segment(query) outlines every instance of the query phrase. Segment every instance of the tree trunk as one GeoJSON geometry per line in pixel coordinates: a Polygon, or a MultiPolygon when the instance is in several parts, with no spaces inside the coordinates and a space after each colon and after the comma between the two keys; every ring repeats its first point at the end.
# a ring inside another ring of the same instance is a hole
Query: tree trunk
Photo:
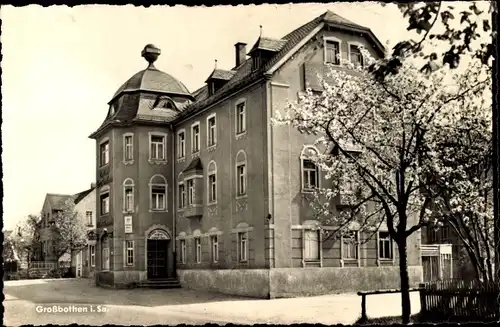
{"type": "Polygon", "coordinates": [[[399,253],[399,261],[400,279],[402,307],[402,323],[406,324],[410,323],[411,317],[411,305],[409,287],[410,289],[409,280],[408,270],[407,263],[407,246],[406,242],[407,240],[404,236],[397,242],[399,253]]]}

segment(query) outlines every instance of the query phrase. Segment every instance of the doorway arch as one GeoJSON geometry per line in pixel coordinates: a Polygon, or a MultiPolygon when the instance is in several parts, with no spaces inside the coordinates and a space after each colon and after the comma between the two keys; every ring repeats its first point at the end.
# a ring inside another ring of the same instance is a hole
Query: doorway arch
{"type": "Polygon", "coordinates": [[[153,225],[145,232],[146,254],[146,259],[147,279],[163,279],[169,277],[169,251],[171,236],[169,229],[165,226],[159,225],[153,225]]]}

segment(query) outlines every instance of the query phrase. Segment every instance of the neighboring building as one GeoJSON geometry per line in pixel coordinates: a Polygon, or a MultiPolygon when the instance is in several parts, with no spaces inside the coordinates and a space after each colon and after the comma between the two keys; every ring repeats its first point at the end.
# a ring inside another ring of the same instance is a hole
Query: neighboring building
{"type": "Polygon", "coordinates": [[[92,277],[94,273],[95,259],[95,236],[96,216],[95,212],[96,204],[96,189],[93,183],[89,189],[74,195],[57,194],[47,193],[41,213],[40,230],[40,254],[36,256],[37,261],[42,261],[46,263],[56,263],[55,246],[51,237],[49,228],[54,222],[56,215],[61,213],[67,200],[72,200],[75,205],[74,209],[84,221],[87,227],[88,233],[87,247],[70,255],[69,253],[62,256],[58,261],[64,263],[68,262],[72,270],[76,277],[92,277]]]}
{"type": "Polygon", "coordinates": [[[446,223],[438,229],[422,227],[422,255],[423,273],[424,281],[430,281],[442,279],[456,278],[466,280],[475,278],[476,274],[463,244],[459,236],[449,224],[446,223]]]}
{"type": "MultiPolygon", "coordinates": [[[[325,151],[312,146],[317,136],[305,134],[287,126],[271,126],[271,117],[308,86],[318,90],[317,72],[325,72],[328,66],[342,69],[338,56],[363,65],[359,45],[363,46],[375,57],[383,57],[385,48],[370,30],[328,11],[280,39],[260,37],[247,54],[245,43],[235,44],[235,67],[229,70],[214,69],[203,87],[192,93],[179,81],[153,66],[161,50],[148,44],[141,53],[150,66],[136,74],[121,86],[109,102],[109,110],[103,123],[90,137],[96,140],[96,176],[98,192],[97,221],[96,283],[116,286],[158,278],[178,277],[184,286],[259,297],[272,297],[325,293],[335,291],[399,287],[398,256],[395,245],[383,228],[372,240],[358,247],[344,240],[322,240],[308,207],[308,199],[312,189],[327,182],[322,172],[307,159],[308,151],[325,151]]],[[[408,239],[408,261],[411,284],[421,282],[420,236],[417,232],[408,239]]],[[[366,235],[353,230],[353,238],[364,239],[366,235]]]]}
{"type": "Polygon", "coordinates": [[[96,216],[96,189],[94,184],[92,184],[90,189],[74,195],[75,211],[78,212],[85,221],[88,231],[88,238],[87,245],[83,250],[79,251],[72,256],[71,268],[72,268],[76,277],[93,277],[95,269],[95,238],[96,216]]]}

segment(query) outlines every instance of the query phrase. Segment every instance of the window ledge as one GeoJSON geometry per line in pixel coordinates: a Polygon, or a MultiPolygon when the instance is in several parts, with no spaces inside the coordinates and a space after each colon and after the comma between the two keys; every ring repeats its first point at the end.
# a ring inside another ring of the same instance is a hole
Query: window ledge
{"type": "Polygon", "coordinates": [[[167,160],[151,159],[148,160],[148,161],[150,164],[165,165],[168,163],[167,160]]]}
{"type": "Polygon", "coordinates": [[[215,145],[211,145],[207,148],[208,152],[214,152],[216,150],[217,146],[217,144],[213,144],[215,145]]]}
{"type": "Polygon", "coordinates": [[[177,163],[181,163],[185,162],[185,156],[183,157],[177,158],[177,163]]]}
{"type": "Polygon", "coordinates": [[[134,164],[134,160],[125,160],[121,162],[125,165],[132,165],[134,164]]]}
{"type": "Polygon", "coordinates": [[[388,262],[394,261],[393,260],[393,258],[378,258],[379,261],[388,262]]]}
{"type": "Polygon", "coordinates": [[[217,201],[213,202],[211,202],[207,203],[208,208],[209,207],[213,207],[217,205],[217,201]]]}
{"type": "Polygon", "coordinates": [[[239,140],[245,138],[247,133],[246,131],[243,132],[239,134],[236,134],[236,139],[239,140]]]}
{"type": "Polygon", "coordinates": [[[248,198],[248,194],[243,194],[245,195],[239,195],[235,196],[235,200],[245,199],[248,198]]]}
{"type": "Polygon", "coordinates": [[[196,151],[198,152],[194,152],[192,153],[192,157],[195,158],[200,156],[200,151],[196,151]]]}
{"type": "Polygon", "coordinates": [[[108,213],[110,212],[103,214],[100,215],[100,218],[105,218],[109,217],[110,214],[108,213]]]}
{"type": "Polygon", "coordinates": [[[178,208],[177,211],[180,212],[184,212],[185,207],[181,208],[178,208]]]}
{"type": "Polygon", "coordinates": [[[168,209],[150,209],[149,212],[152,213],[163,213],[168,212],[168,209]]]}
{"type": "Polygon", "coordinates": [[[125,210],[121,213],[126,214],[130,214],[134,213],[133,209],[132,211],[127,211],[125,210]]]}
{"type": "Polygon", "coordinates": [[[99,168],[100,169],[108,168],[109,166],[109,162],[103,165],[100,165],[99,168]]]}

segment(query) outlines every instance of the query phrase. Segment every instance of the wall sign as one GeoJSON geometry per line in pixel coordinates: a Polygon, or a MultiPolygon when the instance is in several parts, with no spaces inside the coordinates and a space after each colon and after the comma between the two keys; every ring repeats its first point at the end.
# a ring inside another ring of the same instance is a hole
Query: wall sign
{"type": "Polygon", "coordinates": [[[132,216],[126,216],[124,217],[125,233],[132,233],[132,216]]]}

